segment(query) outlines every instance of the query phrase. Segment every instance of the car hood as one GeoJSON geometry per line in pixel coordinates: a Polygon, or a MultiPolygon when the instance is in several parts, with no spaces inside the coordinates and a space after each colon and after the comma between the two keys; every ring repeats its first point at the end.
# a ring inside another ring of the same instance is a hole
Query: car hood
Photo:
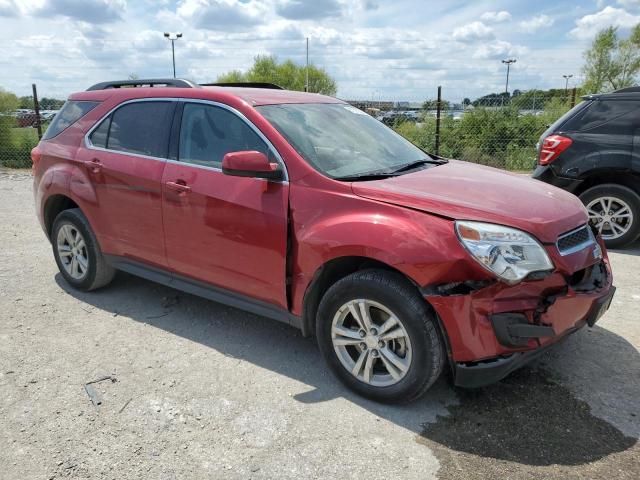
{"type": "Polygon", "coordinates": [[[362,197],[415,209],[457,220],[475,220],[506,225],[529,232],[545,243],[554,243],[559,235],[586,223],[588,218],[585,208],[577,197],[558,188],[525,176],[466,162],[451,160],[446,164],[395,177],[378,180],[352,183],[352,189],[355,194],[362,197]]]}

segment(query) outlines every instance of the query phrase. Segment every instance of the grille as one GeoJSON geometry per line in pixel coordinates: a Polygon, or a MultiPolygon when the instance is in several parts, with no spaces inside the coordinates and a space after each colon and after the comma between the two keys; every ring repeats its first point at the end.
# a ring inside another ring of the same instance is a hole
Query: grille
{"type": "Polygon", "coordinates": [[[594,242],[593,235],[587,224],[573,231],[563,234],[558,238],[557,245],[559,251],[563,256],[579,250],[594,242]]]}

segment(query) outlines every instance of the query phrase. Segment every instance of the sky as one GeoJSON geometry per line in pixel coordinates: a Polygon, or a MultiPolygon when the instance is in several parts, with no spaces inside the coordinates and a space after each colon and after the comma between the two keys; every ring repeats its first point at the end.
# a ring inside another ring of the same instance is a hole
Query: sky
{"type": "Polygon", "coordinates": [[[39,96],[64,98],[99,81],[125,79],[132,73],[143,79],[172,76],[171,45],[162,32],[181,32],[184,36],[175,43],[177,76],[201,82],[213,82],[218,75],[233,69],[248,70],[257,54],[271,54],[305,64],[305,38],[309,38],[309,56],[312,63],[323,68],[337,81],[339,98],[366,100],[419,101],[435,97],[438,84],[442,86],[444,98],[456,101],[505,90],[506,67],[500,60],[511,58],[518,60],[511,67],[509,89],[564,88],[564,75],[573,75],[568,86],[580,83],[583,54],[597,31],[610,25],[617,26],[622,37],[640,20],[640,0],[579,0],[495,1],[345,0],[0,0],[0,45],[0,87],[20,95],[30,95],[32,82],[38,85],[39,96]]]}

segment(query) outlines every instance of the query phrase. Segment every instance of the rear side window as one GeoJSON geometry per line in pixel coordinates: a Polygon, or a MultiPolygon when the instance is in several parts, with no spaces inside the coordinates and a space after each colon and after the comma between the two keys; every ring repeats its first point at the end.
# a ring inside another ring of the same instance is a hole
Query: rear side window
{"type": "Polygon", "coordinates": [[[48,139],[53,138],[85,115],[99,104],[99,102],[83,101],[67,101],[56,115],[43,136],[43,139],[48,139]]]}
{"type": "Polygon", "coordinates": [[[630,121],[627,123],[623,117],[638,107],[638,103],[631,101],[610,100],[600,101],[595,101],[587,108],[569,120],[566,124],[562,126],[562,130],[569,131],[587,131],[595,133],[605,133],[620,134],[625,133],[625,125],[629,126],[630,131],[630,121]]]}
{"type": "Polygon", "coordinates": [[[124,152],[163,158],[167,156],[170,120],[174,106],[172,102],[152,101],[146,101],[127,104],[119,108],[103,121],[90,135],[90,139],[93,146],[124,152]]]}
{"type": "Polygon", "coordinates": [[[220,168],[224,157],[228,152],[255,150],[269,155],[269,149],[259,136],[239,117],[226,109],[210,105],[195,103],[186,103],[184,107],[181,124],[179,150],[179,160],[184,162],[211,167],[220,168]]]}

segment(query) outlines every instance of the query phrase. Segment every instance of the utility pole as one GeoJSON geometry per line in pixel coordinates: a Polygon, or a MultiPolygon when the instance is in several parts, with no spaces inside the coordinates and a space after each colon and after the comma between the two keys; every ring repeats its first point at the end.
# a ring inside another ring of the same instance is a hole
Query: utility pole
{"type": "Polygon", "coordinates": [[[171,42],[172,52],[173,73],[173,77],[176,78],[175,57],[175,51],[174,44],[176,40],[182,37],[182,33],[176,32],[177,33],[169,32],[164,32],[164,37],[168,38],[171,42]]]}
{"type": "Polygon", "coordinates": [[[305,92],[309,92],[309,39],[310,38],[306,37],[306,57],[305,78],[305,92]]]}
{"type": "Polygon", "coordinates": [[[568,83],[569,79],[573,77],[573,74],[569,74],[567,75],[563,75],[563,78],[565,78],[565,95],[568,91],[568,83]]]}
{"type": "Polygon", "coordinates": [[[33,125],[37,128],[38,138],[41,139],[42,137],[42,130],[40,112],[38,97],[36,85],[35,82],[32,86],[33,100],[34,104],[35,120],[35,125],[33,125]]]}
{"type": "Polygon", "coordinates": [[[507,94],[509,93],[508,88],[509,83],[509,79],[510,65],[514,63],[516,63],[516,59],[505,59],[507,60],[502,60],[502,63],[506,64],[507,66],[506,82],[505,93],[507,94]]]}

